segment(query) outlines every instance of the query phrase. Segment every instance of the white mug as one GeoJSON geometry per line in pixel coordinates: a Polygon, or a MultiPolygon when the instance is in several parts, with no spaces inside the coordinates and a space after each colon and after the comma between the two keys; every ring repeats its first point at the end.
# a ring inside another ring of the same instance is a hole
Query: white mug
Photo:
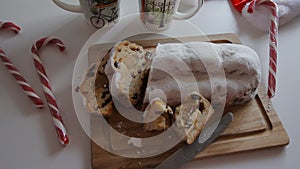
{"type": "MultiPolygon", "coordinates": [[[[189,0],[190,2],[193,1],[193,4],[196,4],[196,8],[192,10],[190,10],[186,12],[181,12],[178,10],[181,3],[181,0],[139,0],[140,10],[140,14],[141,20],[147,28],[153,31],[160,31],[165,30],[169,27],[172,20],[175,19],[186,19],[190,18],[196,14],[200,9],[202,6],[204,2],[204,0],[189,0]]],[[[183,3],[187,0],[182,0],[183,3]]]]}
{"type": "Polygon", "coordinates": [[[85,17],[92,26],[98,29],[99,29],[105,26],[106,24],[116,22],[119,17],[120,9],[120,0],[78,0],[80,1],[80,5],[76,5],[68,4],[59,0],[52,0],[56,5],[68,11],[80,13],[83,13],[85,17]]]}

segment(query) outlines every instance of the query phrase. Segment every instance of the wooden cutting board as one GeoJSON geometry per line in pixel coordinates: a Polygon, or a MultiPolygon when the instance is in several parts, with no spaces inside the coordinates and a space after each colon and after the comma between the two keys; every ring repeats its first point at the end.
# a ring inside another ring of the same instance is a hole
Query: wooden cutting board
{"type": "MultiPolygon", "coordinates": [[[[262,88],[260,88],[257,96],[252,100],[245,104],[228,108],[223,112],[233,112],[234,116],[234,120],[215,142],[210,145],[203,151],[194,158],[196,159],[200,159],[204,157],[211,157],[219,155],[276,146],[283,146],[289,144],[289,138],[269,99],[262,88]]],[[[117,169],[121,168],[128,169],[133,169],[152,168],[164,160],[179,147],[184,145],[183,142],[172,149],[160,155],[142,159],[135,159],[122,157],[109,153],[93,142],[91,140],[92,165],[94,169],[117,169]]],[[[239,44],[240,42],[236,35],[232,34],[220,34],[216,35],[210,35],[206,37],[202,36],[177,38],[178,39],[168,38],[149,40],[136,40],[134,41],[145,48],[151,48],[155,47],[157,43],[166,43],[182,41],[210,41],[214,43],[234,43],[239,44]]],[[[109,145],[115,151],[124,151],[122,144],[127,144],[127,140],[120,140],[112,133],[108,133],[102,127],[97,127],[96,123],[99,123],[98,116],[91,115],[91,133],[93,136],[94,140],[108,140],[103,136],[111,138],[105,144],[109,145]],[[105,135],[101,134],[101,137],[99,133],[105,133],[105,135]]],[[[114,44],[98,44],[91,47],[99,49],[96,54],[88,55],[91,56],[95,56],[104,55],[114,44]]],[[[118,125],[119,122],[125,119],[118,117],[108,119],[112,125],[118,125]]],[[[89,57],[89,64],[98,61],[98,57],[89,57]]],[[[132,130],[138,130],[136,126],[127,125],[127,129],[132,130]]],[[[96,50],[90,50],[94,52],[96,50]]]]}

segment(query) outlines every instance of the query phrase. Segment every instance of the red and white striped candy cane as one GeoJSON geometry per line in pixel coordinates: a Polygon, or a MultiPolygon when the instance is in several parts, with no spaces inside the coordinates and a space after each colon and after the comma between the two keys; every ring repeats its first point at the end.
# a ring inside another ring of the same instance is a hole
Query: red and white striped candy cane
{"type": "Polygon", "coordinates": [[[15,32],[16,33],[17,33],[22,29],[20,27],[15,24],[11,22],[1,22],[0,20],[0,29],[6,29],[6,28],[11,30],[15,32]]]}
{"type": "MultiPolygon", "coordinates": [[[[0,49],[0,57],[3,62],[3,63],[7,69],[16,80],[16,81],[21,87],[25,93],[33,102],[38,108],[43,108],[43,103],[41,99],[36,93],[33,89],[21,74],[16,67],[10,60],[6,55],[4,51],[0,49]]],[[[22,29],[19,27],[11,22],[1,22],[0,20],[0,29],[4,29],[7,28],[12,30],[16,33],[17,33],[22,29]]]]}
{"type": "Polygon", "coordinates": [[[48,106],[51,113],[58,137],[61,144],[66,145],[69,143],[69,140],[65,126],[64,126],[60,110],[58,108],[57,103],[55,98],[48,78],[44,67],[40,57],[39,55],[39,51],[42,47],[47,45],[48,44],[54,44],[59,47],[59,48],[61,52],[65,50],[65,47],[61,40],[60,40],[56,38],[45,37],[35,42],[31,49],[35,66],[40,79],[45,96],[47,100],[48,106]]]}
{"type": "Polygon", "coordinates": [[[21,74],[16,67],[10,60],[6,55],[4,51],[0,49],[0,57],[3,62],[4,65],[12,76],[15,78],[17,83],[18,83],[25,93],[33,102],[36,106],[38,108],[43,108],[43,102],[39,96],[36,93],[33,89],[21,74]]]}
{"type": "Polygon", "coordinates": [[[269,56],[269,68],[268,87],[268,95],[271,99],[275,94],[276,86],[276,81],[277,61],[277,56],[278,52],[277,52],[278,32],[278,8],[276,3],[271,0],[254,0],[250,2],[248,9],[247,11],[252,14],[256,6],[264,5],[270,10],[270,14],[271,22],[269,32],[269,56]]]}

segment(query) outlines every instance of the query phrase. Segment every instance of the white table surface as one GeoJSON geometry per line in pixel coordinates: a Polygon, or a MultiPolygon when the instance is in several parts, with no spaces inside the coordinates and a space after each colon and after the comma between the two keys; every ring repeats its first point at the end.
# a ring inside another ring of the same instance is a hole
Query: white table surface
{"type": "MultiPolygon", "coordinates": [[[[56,135],[48,109],[37,110],[8,73],[3,65],[0,65],[0,162],[0,168],[7,169],[37,169],[41,168],[46,169],[91,169],[90,141],[80,125],[75,112],[72,101],[72,75],[77,56],[85,43],[96,30],[87,25],[82,15],[68,12],[59,8],[50,0],[28,0],[24,1],[14,0],[0,1],[0,21],[13,21],[22,27],[22,31],[17,35],[9,31],[0,31],[0,45],[37,92],[45,100],[33,63],[30,53],[30,48],[34,42],[44,36],[53,36],[60,37],[65,43],[68,50],[61,55],[55,47],[48,47],[43,49],[41,54],[59,106],[63,114],[63,118],[69,133],[71,143],[65,147],[61,146],[57,140],[56,135]]],[[[300,17],[287,25],[280,27],[279,36],[278,80],[276,96],[272,100],[279,116],[290,137],[290,144],[283,148],[275,148],[246,152],[194,161],[190,162],[182,168],[186,169],[207,168],[246,168],[297,168],[300,157],[300,142],[299,125],[300,114],[298,110],[300,78],[297,74],[300,63],[299,51],[300,29],[300,17]]],[[[208,0],[199,13],[189,20],[207,34],[226,33],[237,33],[242,43],[251,47],[260,55],[263,67],[263,84],[266,84],[268,65],[268,34],[260,31],[246,22],[237,12],[233,10],[228,1],[218,0],[208,0]]],[[[121,16],[138,13],[138,8],[137,0],[127,0],[121,3],[121,16]]],[[[65,1],[78,3],[77,0],[66,0],[65,1]]]]}

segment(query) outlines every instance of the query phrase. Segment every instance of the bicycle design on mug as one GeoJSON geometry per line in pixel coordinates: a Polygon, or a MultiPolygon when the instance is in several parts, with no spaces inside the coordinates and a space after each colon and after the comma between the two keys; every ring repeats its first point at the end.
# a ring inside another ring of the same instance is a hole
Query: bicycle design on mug
{"type": "Polygon", "coordinates": [[[108,3],[95,3],[95,4],[91,10],[94,15],[90,17],[90,22],[94,27],[98,29],[102,28],[105,24],[107,22],[112,22],[116,23],[117,22],[119,9],[116,6],[117,0],[112,1],[114,2],[108,3]],[[105,10],[110,10],[110,14],[107,14],[103,12],[105,10]],[[112,7],[109,9],[107,8],[112,7]]]}

